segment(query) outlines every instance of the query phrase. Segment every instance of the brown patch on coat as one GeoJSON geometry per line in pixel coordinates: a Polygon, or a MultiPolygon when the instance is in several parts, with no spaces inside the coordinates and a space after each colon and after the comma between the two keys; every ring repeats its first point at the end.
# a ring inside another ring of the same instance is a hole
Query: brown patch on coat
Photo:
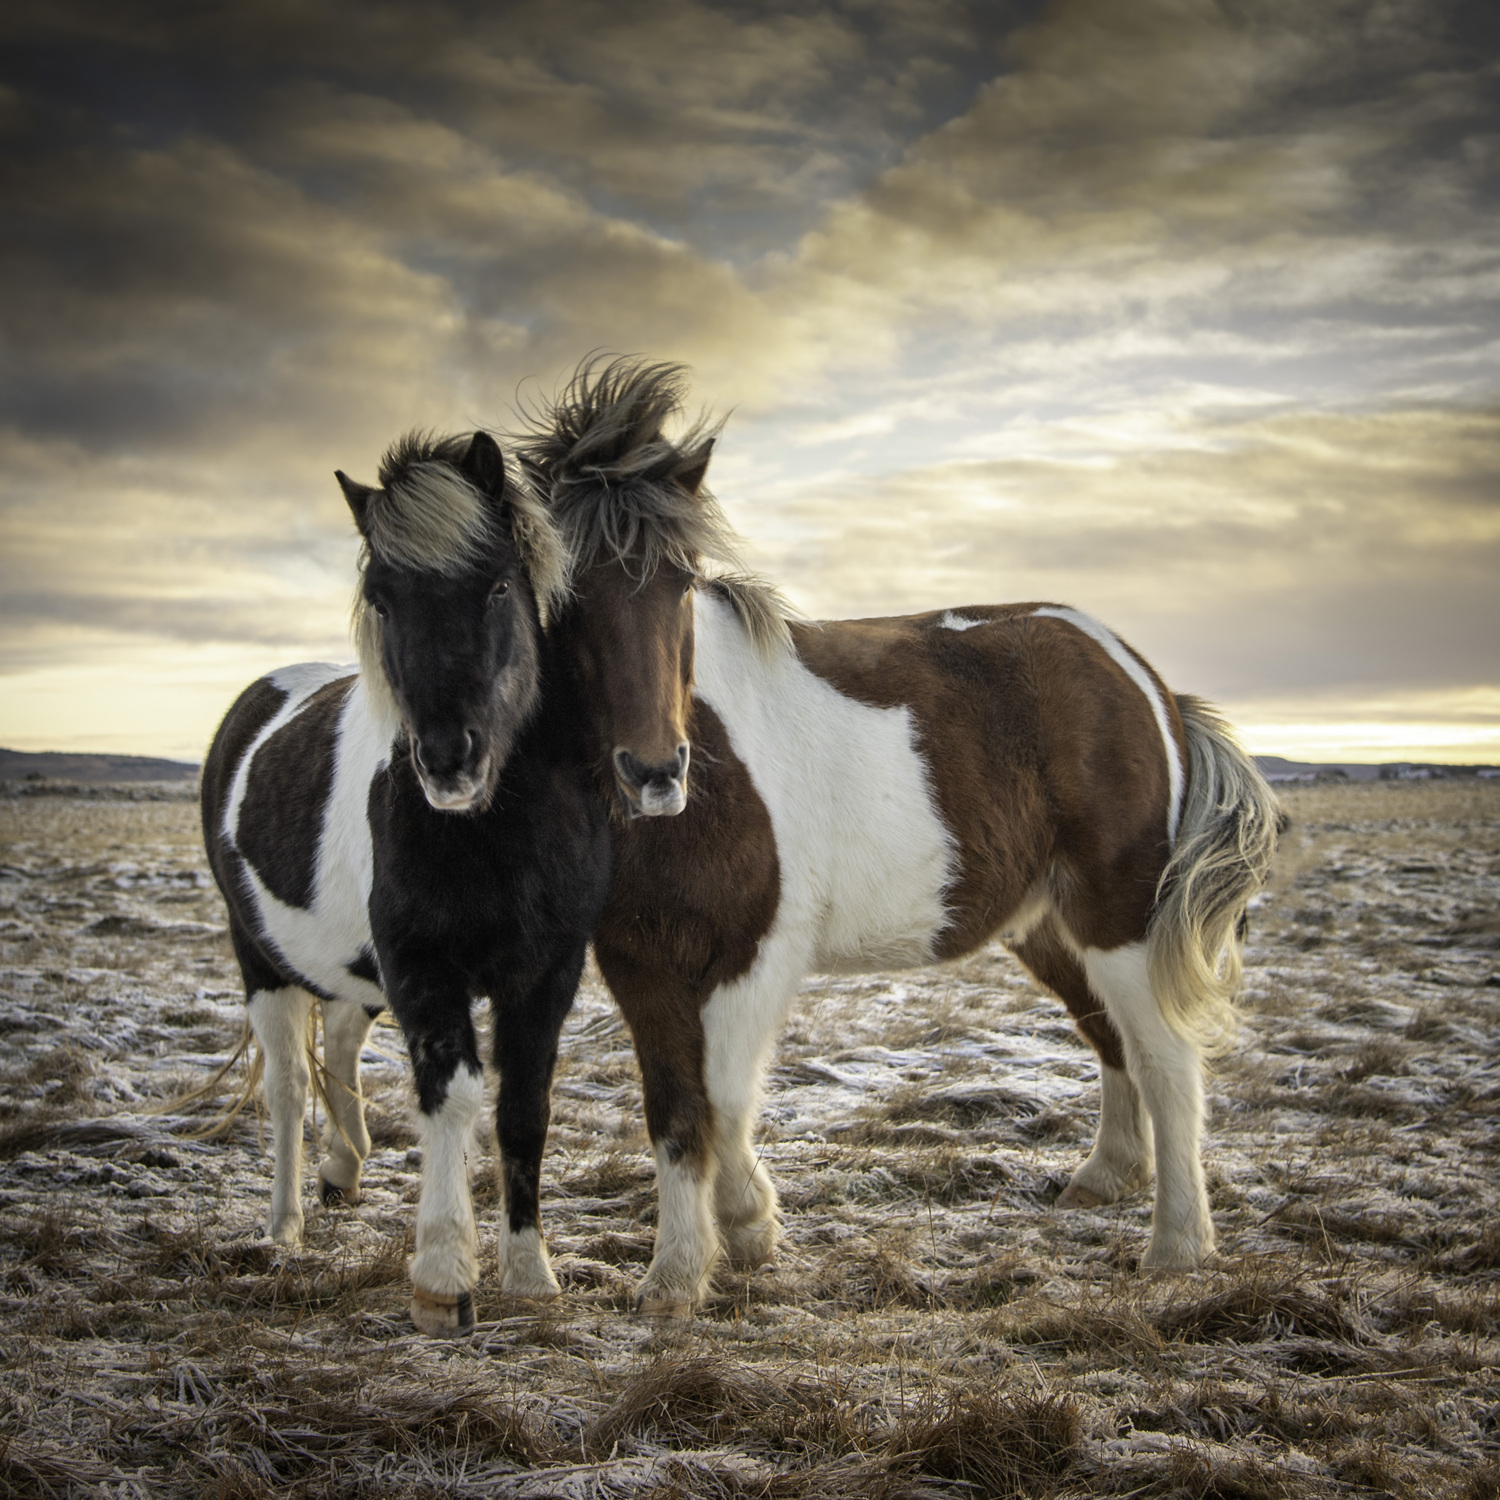
{"type": "Polygon", "coordinates": [[[779,860],[769,813],[717,715],[701,700],[692,700],[686,728],[693,748],[692,785],[685,810],[677,816],[614,822],[614,877],[608,902],[594,940],[598,963],[631,1029],[643,1072],[648,1128],[654,1141],[679,1154],[700,1159],[711,1138],[712,1123],[703,1078],[702,1006],[717,987],[748,973],[774,920],[780,896],[779,860]]]}
{"type": "Polygon", "coordinates": [[[255,753],[237,820],[234,839],[239,850],[274,896],[287,905],[308,909],[312,903],[323,820],[332,786],[338,721],[355,678],[351,674],[316,689],[295,716],[266,740],[255,753]]]}

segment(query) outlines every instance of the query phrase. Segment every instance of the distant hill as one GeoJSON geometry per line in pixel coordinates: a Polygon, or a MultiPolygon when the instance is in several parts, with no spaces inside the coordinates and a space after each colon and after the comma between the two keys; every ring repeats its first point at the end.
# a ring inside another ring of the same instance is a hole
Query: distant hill
{"type": "Polygon", "coordinates": [[[159,758],[124,755],[62,753],[58,752],[21,752],[0,748],[0,780],[48,779],[87,784],[186,780],[196,778],[201,768],[197,764],[159,758]]]}
{"type": "Polygon", "coordinates": [[[1252,758],[1270,781],[1285,780],[1346,779],[1354,781],[1446,779],[1460,777],[1489,776],[1500,774],[1500,768],[1490,765],[1455,765],[1404,761],[1378,764],[1360,763],[1317,763],[1292,761],[1279,756],[1259,755],[1252,758]]]}

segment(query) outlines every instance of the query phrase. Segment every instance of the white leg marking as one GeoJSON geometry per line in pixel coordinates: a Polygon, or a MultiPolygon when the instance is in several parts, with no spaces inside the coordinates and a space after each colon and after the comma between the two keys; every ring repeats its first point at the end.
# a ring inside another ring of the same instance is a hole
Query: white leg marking
{"type": "Polygon", "coordinates": [[[717,1161],[714,1195],[715,1214],[732,1264],[745,1270],[769,1261],[776,1248],[780,1223],[776,1190],[751,1141],[755,1117],[753,1112],[732,1120],[716,1110],[715,1150],[717,1161]]]}
{"type": "Polygon", "coordinates": [[[249,1021],[264,1058],[264,1091],[271,1120],[274,1160],[272,1198],[267,1230],[272,1240],[290,1246],[301,1242],[304,1219],[300,1196],[304,1124],[310,1080],[306,1049],[313,997],[299,986],[256,992],[249,1001],[249,1021]]]}
{"type": "Polygon", "coordinates": [[[527,1226],[515,1233],[510,1231],[508,1219],[502,1225],[499,1247],[500,1291],[506,1295],[536,1298],[556,1297],[560,1292],[560,1286],[552,1269],[546,1242],[535,1227],[527,1226]]]}
{"type": "Polygon", "coordinates": [[[1182,806],[1185,778],[1182,755],[1171,731],[1162,695],[1148,670],[1111,631],[1091,617],[1073,609],[1047,606],[1035,611],[1035,615],[1064,620],[1095,640],[1145,695],[1150,705],[1164,744],[1169,780],[1168,843],[1175,845],[1182,806]]]}
{"type": "Polygon", "coordinates": [[[1126,1071],[1101,1064],[1101,1107],[1098,1133],[1092,1153],[1077,1170],[1058,1201],[1060,1206],[1091,1208],[1113,1203],[1126,1194],[1144,1188],[1150,1182],[1153,1169],[1152,1130],[1139,1093],[1126,1071]]]}
{"type": "Polygon", "coordinates": [[[1121,1035],[1130,1074],[1149,1113],[1154,1129],[1157,1181],[1152,1236],[1141,1266],[1191,1269],[1200,1265],[1215,1243],[1200,1155],[1204,1101],[1200,1057],[1191,1043],[1177,1034],[1165,1021],[1150,987],[1146,945],[1133,944],[1109,951],[1084,949],[1083,960],[1090,987],[1102,1002],[1121,1035]]]}
{"type": "Polygon", "coordinates": [[[655,1150],[659,1199],[658,1230],[654,1258],[637,1296],[639,1310],[649,1315],[681,1317],[689,1314],[694,1304],[707,1294],[719,1249],[718,1236],[711,1208],[713,1189],[711,1160],[706,1177],[697,1165],[684,1160],[672,1161],[664,1147],[655,1150]]]}
{"type": "Polygon", "coordinates": [[[323,1002],[325,1079],[331,1117],[323,1142],[327,1154],[319,1172],[319,1196],[325,1203],[342,1202],[358,1203],[361,1169],[372,1145],[365,1123],[360,1078],[360,1055],[374,1021],[359,1003],[345,1000],[323,1002]]]}
{"type": "Polygon", "coordinates": [[[732,1261],[739,1266],[755,1266],[770,1258],[780,1231],[775,1187],[751,1144],[768,1059],[806,965],[793,942],[771,936],[765,940],[750,974],[717,990],[703,1009],[705,1086],[715,1119],[715,1154],[714,1210],[732,1261]]]}
{"type": "Polygon", "coordinates": [[[476,1124],[485,1103],[482,1075],[461,1065],[450,1080],[445,1101],[430,1115],[418,1115],[418,1129],[423,1149],[422,1188],[417,1217],[417,1249],[410,1266],[411,1279],[418,1291],[445,1296],[470,1294],[478,1279],[477,1233],[469,1181],[468,1154],[474,1142],[476,1124]]]}

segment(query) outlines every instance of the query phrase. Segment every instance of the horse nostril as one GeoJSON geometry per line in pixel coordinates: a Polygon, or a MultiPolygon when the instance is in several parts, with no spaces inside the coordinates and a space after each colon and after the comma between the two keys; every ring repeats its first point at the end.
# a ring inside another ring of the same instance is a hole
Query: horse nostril
{"type": "Polygon", "coordinates": [[[479,751],[479,739],[473,730],[466,728],[464,732],[463,753],[463,762],[465,766],[471,765],[477,760],[479,751]]]}
{"type": "Polygon", "coordinates": [[[687,773],[690,757],[690,744],[684,741],[677,747],[675,779],[681,780],[687,773]]]}
{"type": "Polygon", "coordinates": [[[644,784],[647,778],[646,767],[624,747],[618,747],[613,753],[613,760],[617,775],[624,784],[633,788],[638,788],[644,784]]]}

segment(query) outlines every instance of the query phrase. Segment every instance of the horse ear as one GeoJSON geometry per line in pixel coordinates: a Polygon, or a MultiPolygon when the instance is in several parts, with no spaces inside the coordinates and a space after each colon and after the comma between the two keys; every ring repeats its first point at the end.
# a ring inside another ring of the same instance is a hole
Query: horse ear
{"type": "Polygon", "coordinates": [[[503,492],[505,480],[505,464],[500,450],[494,439],[486,432],[476,431],[459,466],[461,471],[481,493],[492,499],[498,499],[503,492]]]}
{"type": "Polygon", "coordinates": [[[689,462],[689,467],[678,471],[674,477],[676,481],[689,495],[696,496],[703,482],[714,447],[715,439],[709,438],[689,462]]]}
{"type": "Polygon", "coordinates": [[[373,488],[351,480],[342,470],[336,470],[335,475],[353,514],[357,528],[362,536],[368,536],[366,521],[367,510],[370,499],[376,492],[373,488]]]}

